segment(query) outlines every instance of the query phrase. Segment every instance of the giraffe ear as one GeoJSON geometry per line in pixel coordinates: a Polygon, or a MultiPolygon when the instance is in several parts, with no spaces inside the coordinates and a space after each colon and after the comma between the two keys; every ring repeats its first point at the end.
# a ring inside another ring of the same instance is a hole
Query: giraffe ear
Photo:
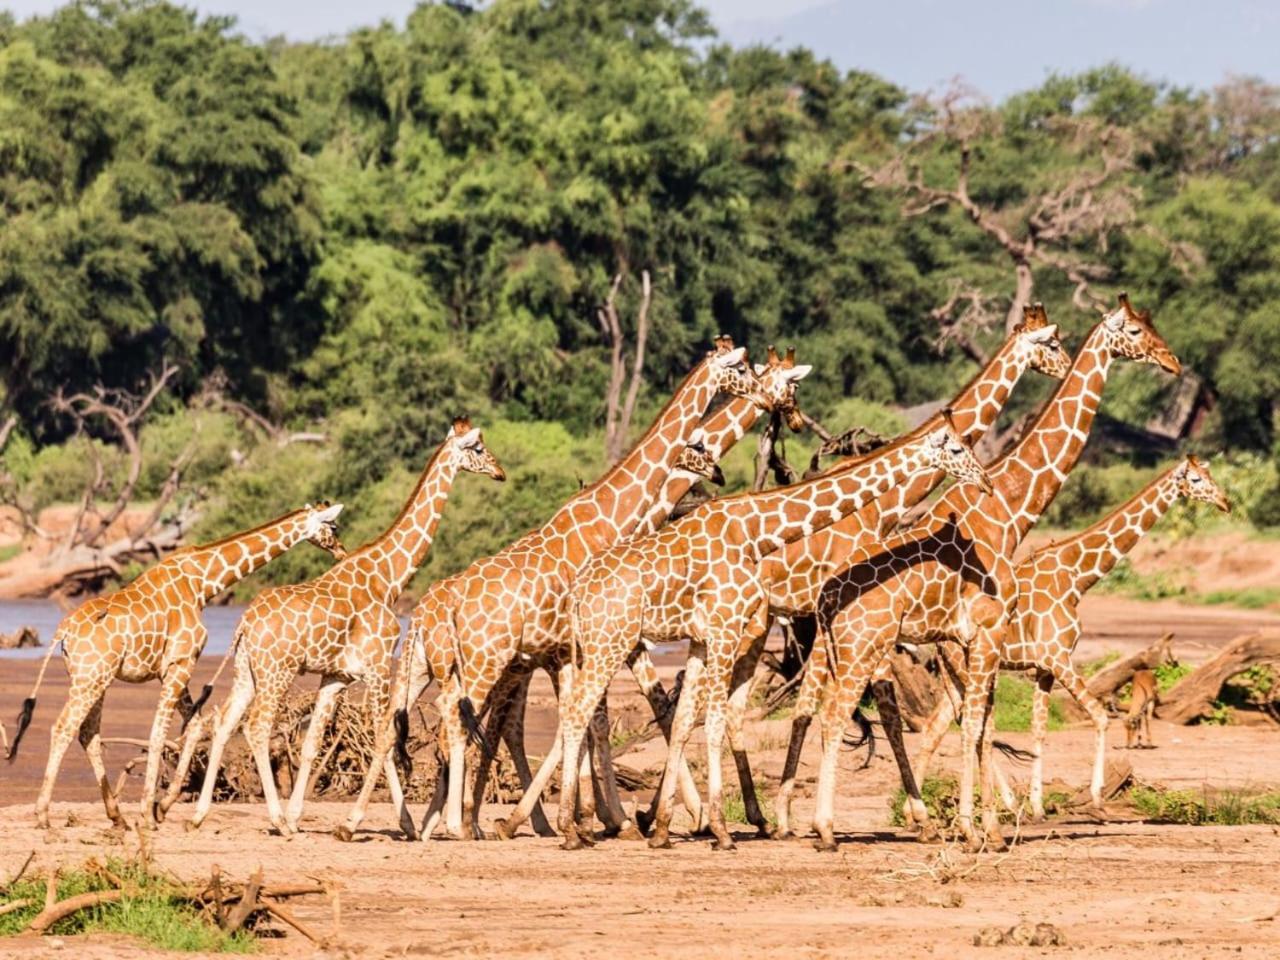
{"type": "Polygon", "coordinates": [[[715,359],[723,367],[731,367],[741,363],[745,355],[745,348],[738,347],[720,355],[715,359]]]}
{"type": "Polygon", "coordinates": [[[1027,330],[1026,334],[1031,341],[1035,343],[1045,343],[1056,337],[1058,332],[1058,326],[1055,324],[1050,324],[1045,326],[1027,330]]]}
{"type": "Polygon", "coordinates": [[[341,502],[327,507],[319,512],[319,518],[322,522],[329,523],[335,521],[342,511],[344,506],[341,502]]]}
{"type": "Polygon", "coordinates": [[[797,365],[785,370],[784,377],[790,381],[799,381],[808,375],[813,369],[812,365],[797,365]]]}
{"type": "Polygon", "coordinates": [[[759,363],[755,363],[753,366],[754,371],[758,376],[762,376],[769,368],[764,364],[759,363]]]}
{"type": "Polygon", "coordinates": [[[476,444],[480,439],[480,430],[477,426],[455,436],[455,443],[459,446],[465,447],[476,444]]]}

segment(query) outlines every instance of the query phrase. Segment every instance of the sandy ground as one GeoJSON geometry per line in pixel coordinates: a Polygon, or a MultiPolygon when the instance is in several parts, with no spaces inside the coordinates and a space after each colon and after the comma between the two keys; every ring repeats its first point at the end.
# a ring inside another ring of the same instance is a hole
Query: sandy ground
{"type": "MultiPolygon", "coordinates": [[[[572,854],[526,831],[512,843],[404,842],[396,839],[389,806],[376,804],[355,844],[341,845],[328,832],[347,815],[346,803],[312,803],[298,838],[268,836],[261,805],[220,806],[198,834],[182,831],[190,807],[180,805],[152,842],[157,863],[186,878],[206,877],[213,863],[240,877],[261,865],[271,881],[301,880],[312,875],[336,878],[342,886],[342,924],[327,955],[632,956],[864,957],[969,956],[1117,956],[1141,946],[1162,957],[1273,956],[1280,939],[1280,920],[1254,921],[1279,909],[1280,830],[1271,827],[1201,828],[1080,820],[1021,827],[1012,852],[968,857],[954,847],[923,846],[889,826],[888,803],[897,773],[887,758],[855,772],[862,755],[847,755],[836,821],[845,841],[838,854],[819,854],[805,841],[755,841],[742,826],[736,853],[715,853],[706,841],[682,838],[671,851],[651,851],[642,843],[611,840],[572,854]],[[1007,928],[1022,921],[1053,923],[1066,941],[1059,947],[976,947],[972,937],[985,927],[1007,928]]],[[[31,809],[50,724],[66,690],[62,670],[53,669],[24,753],[0,777],[0,879],[9,875],[34,848],[41,867],[130,850],[136,841],[109,833],[83,756],[73,746],[59,782],[50,834],[34,830],[31,809]]],[[[1157,750],[1111,754],[1131,761],[1140,779],[1175,787],[1258,788],[1280,784],[1280,731],[1258,727],[1174,727],[1156,723],[1157,750]]],[[[1089,599],[1082,657],[1145,645],[1166,626],[1179,632],[1175,649],[1192,661],[1242,632],[1279,621],[1276,615],[1099,598],[1089,599]]],[[[106,734],[144,736],[156,688],[118,686],[108,698],[106,734]]],[[[1080,784],[1088,774],[1091,732],[1075,727],[1050,736],[1047,775],[1080,784]]],[[[783,761],[788,723],[774,720],[752,726],[752,756],[771,796],[783,761]]],[[[36,664],[5,660],[0,681],[0,707],[8,716],[25,694],[36,664]]],[[[535,686],[531,750],[544,747],[553,717],[548,689],[535,686]]],[[[117,938],[66,946],[84,956],[141,956],[147,952],[117,938]]],[[[806,751],[796,812],[807,823],[817,759],[815,736],[806,751]]],[[[330,929],[329,906],[318,897],[296,903],[298,917],[322,932],[330,929]]],[[[315,948],[296,934],[266,945],[268,955],[310,956],[315,948]]],[[[47,941],[0,940],[0,956],[46,956],[47,941]]],[[[653,741],[621,759],[640,769],[660,766],[663,748],[653,741]]],[[[615,687],[619,713],[639,707],[636,695],[621,680],[615,687]]],[[[952,736],[939,762],[955,768],[959,741],[952,736]]],[[[129,747],[108,754],[113,767],[134,754],[129,747]]],[[[484,810],[486,823],[505,812],[497,806],[484,810]]],[[[1005,738],[1025,747],[1025,734],[1005,738]]]]}

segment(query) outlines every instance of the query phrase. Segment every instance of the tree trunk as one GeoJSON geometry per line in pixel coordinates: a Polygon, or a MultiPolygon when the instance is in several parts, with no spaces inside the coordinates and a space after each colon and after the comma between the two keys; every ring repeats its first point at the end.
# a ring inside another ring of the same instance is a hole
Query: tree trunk
{"type": "Polygon", "coordinates": [[[1212,714],[1214,701],[1218,698],[1225,683],[1237,674],[1260,662],[1280,661],[1280,631],[1270,630],[1239,637],[1222,650],[1212,659],[1184,678],[1166,694],[1160,698],[1157,714],[1161,719],[1172,723],[1187,724],[1212,714]]]}

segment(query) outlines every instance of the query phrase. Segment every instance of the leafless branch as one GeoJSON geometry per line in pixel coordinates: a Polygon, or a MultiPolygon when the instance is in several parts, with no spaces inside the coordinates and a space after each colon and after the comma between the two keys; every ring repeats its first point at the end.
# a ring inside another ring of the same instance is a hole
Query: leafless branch
{"type": "Polygon", "coordinates": [[[621,271],[615,276],[605,303],[596,313],[603,337],[610,347],[610,378],[606,393],[605,449],[608,462],[613,463],[622,457],[643,376],[643,363],[649,328],[649,314],[652,296],[651,279],[647,270],[641,273],[641,301],[637,312],[635,349],[632,359],[629,383],[622,328],[615,302],[623,280],[621,271]],[[628,385],[623,399],[624,382],[628,385]]]}

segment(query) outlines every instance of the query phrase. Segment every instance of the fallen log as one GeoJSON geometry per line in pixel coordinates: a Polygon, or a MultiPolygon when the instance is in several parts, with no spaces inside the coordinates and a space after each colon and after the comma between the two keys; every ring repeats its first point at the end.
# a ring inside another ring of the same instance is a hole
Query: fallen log
{"type": "Polygon", "coordinates": [[[13,632],[8,634],[0,634],[0,649],[12,649],[37,648],[41,646],[40,637],[35,628],[28,625],[24,625],[13,632]]]}
{"type": "MultiPolygon", "coordinates": [[[[1120,689],[1130,682],[1137,671],[1145,669],[1152,670],[1163,664],[1176,662],[1172,652],[1173,632],[1168,632],[1148,647],[1114,662],[1098,672],[1087,681],[1087,688],[1091,694],[1104,703],[1115,696],[1120,689]]],[[[1072,697],[1064,697],[1062,701],[1064,708],[1075,719],[1087,719],[1087,716],[1072,697]]]]}
{"type": "Polygon", "coordinates": [[[1224,684],[1234,676],[1259,663],[1280,661],[1280,631],[1268,630],[1239,637],[1224,648],[1213,658],[1185,677],[1160,698],[1156,712],[1159,718],[1171,723],[1188,724],[1212,714],[1215,700],[1219,698],[1224,684]]]}
{"type": "Polygon", "coordinates": [[[81,910],[107,903],[118,902],[126,891],[117,889],[85,893],[56,902],[48,906],[29,923],[28,930],[40,934],[46,932],[55,923],[81,910]]]}

